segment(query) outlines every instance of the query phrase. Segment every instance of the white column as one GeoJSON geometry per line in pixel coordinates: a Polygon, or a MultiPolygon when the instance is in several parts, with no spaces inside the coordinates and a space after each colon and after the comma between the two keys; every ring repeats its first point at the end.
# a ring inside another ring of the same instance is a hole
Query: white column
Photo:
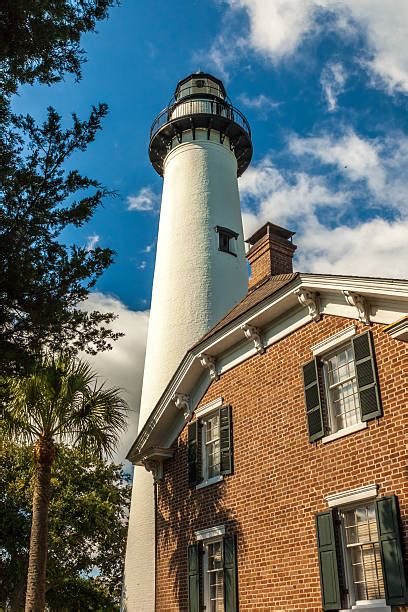
{"type": "Polygon", "coordinates": [[[132,494],[125,562],[125,569],[121,611],[126,612],[155,612],[155,596],[154,592],[155,578],[155,527],[154,504],[154,488],[152,474],[140,466],[134,466],[132,494]]]}
{"type": "MultiPolygon", "coordinates": [[[[208,140],[206,130],[197,129],[194,141],[191,133],[183,133],[183,142],[179,144],[176,139],[164,163],[164,181],[145,364],[139,426],[140,431],[188,349],[246,294],[248,282],[237,179],[237,163],[234,154],[230,149],[227,137],[221,145],[218,132],[212,132],[208,140]],[[237,233],[236,256],[220,251],[216,226],[225,227],[237,233]]],[[[125,569],[125,595],[128,612],[154,612],[155,573],[154,504],[152,479],[150,474],[141,477],[136,467],[133,488],[125,569]]]]}
{"type": "Polygon", "coordinates": [[[183,142],[174,147],[166,158],[164,166],[164,181],[145,365],[140,418],[140,427],[145,422],[186,352],[203,335],[231,308],[245,296],[248,283],[237,177],[237,161],[229,146],[228,137],[221,145],[218,132],[211,132],[211,140],[207,140],[207,130],[196,130],[196,140],[192,140],[192,133],[183,133],[183,142]],[[214,229],[216,225],[226,227],[239,234],[236,244],[237,257],[218,250],[218,235],[214,229]]]}

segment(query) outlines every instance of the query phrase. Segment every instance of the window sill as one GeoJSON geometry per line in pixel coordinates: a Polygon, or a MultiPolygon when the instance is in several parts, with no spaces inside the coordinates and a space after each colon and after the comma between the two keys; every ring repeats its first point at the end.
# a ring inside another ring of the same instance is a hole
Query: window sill
{"type": "Polygon", "coordinates": [[[365,612],[363,611],[372,612],[391,612],[391,607],[386,604],[385,600],[371,600],[373,601],[358,602],[350,608],[346,609],[342,609],[338,612],[365,612]]]}
{"type": "Polygon", "coordinates": [[[342,429],[334,433],[324,437],[321,440],[322,443],[325,444],[337,439],[351,434],[364,429],[367,428],[367,422],[361,422],[351,426],[347,428],[342,429]]]}
{"type": "Polygon", "coordinates": [[[201,482],[197,485],[196,486],[196,490],[204,488],[213,484],[219,483],[220,482],[224,479],[223,475],[220,475],[216,476],[201,482]]]}

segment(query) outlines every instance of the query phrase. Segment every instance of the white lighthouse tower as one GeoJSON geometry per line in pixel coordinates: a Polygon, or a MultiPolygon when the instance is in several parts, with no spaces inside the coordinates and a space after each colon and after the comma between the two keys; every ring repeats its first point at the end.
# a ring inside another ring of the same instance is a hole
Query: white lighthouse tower
{"type": "MultiPolygon", "coordinates": [[[[232,106],[221,81],[208,74],[199,72],[191,75],[179,82],[169,106],[159,114],[152,126],[149,153],[153,166],[164,179],[151,307],[139,423],[140,431],[188,349],[246,294],[248,282],[237,179],[249,165],[252,155],[250,128],[244,116],[232,106]]],[[[154,612],[155,548],[154,487],[151,474],[136,465],[134,477],[125,567],[124,608],[129,612],[154,612]]]]}

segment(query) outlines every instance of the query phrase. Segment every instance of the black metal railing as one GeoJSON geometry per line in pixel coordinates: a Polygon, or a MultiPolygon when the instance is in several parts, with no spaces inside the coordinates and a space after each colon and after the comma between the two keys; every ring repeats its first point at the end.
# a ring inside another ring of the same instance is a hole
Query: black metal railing
{"type": "Polygon", "coordinates": [[[151,140],[155,135],[164,125],[173,120],[192,115],[203,114],[223,117],[237,124],[251,137],[251,132],[250,127],[246,119],[242,113],[231,105],[219,99],[202,98],[185,100],[181,100],[177,103],[171,105],[163,110],[156,118],[152,125],[150,133],[151,140]]]}

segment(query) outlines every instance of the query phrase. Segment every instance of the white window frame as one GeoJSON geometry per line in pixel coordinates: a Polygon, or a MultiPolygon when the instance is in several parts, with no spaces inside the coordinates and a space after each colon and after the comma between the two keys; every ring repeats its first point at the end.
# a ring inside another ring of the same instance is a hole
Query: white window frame
{"type": "Polygon", "coordinates": [[[352,348],[351,342],[346,342],[324,354],[322,357],[323,367],[323,372],[325,395],[327,410],[327,415],[331,431],[331,435],[337,434],[340,431],[353,429],[362,423],[360,411],[358,406],[356,413],[357,422],[339,429],[336,429],[337,425],[335,422],[335,411],[333,403],[333,399],[332,390],[337,387],[352,380],[357,381],[356,373],[352,376],[331,385],[329,380],[328,361],[335,356],[346,350],[350,347],[352,348]]]}
{"type": "MultiPolygon", "coordinates": [[[[378,485],[374,484],[370,484],[354,489],[327,495],[325,499],[329,507],[336,507],[340,514],[345,511],[374,502],[378,494],[378,485]]],[[[351,601],[354,597],[353,584],[353,578],[347,549],[343,524],[342,523],[341,536],[342,555],[344,563],[344,571],[349,592],[348,598],[350,607],[340,610],[339,612],[370,612],[391,612],[391,607],[387,605],[385,599],[367,600],[358,600],[353,603],[351,601]]]]}
{"type": "MultiPolygon", "coordinates": [[[[200,434],[201,436],[201,458],[200,456],[203,480],[196,485],[196,489],[200,489],[217,483],[223,480],[224,476],[221,474],[215,476],[211,478],[204,478],[204,476],[207,472],[206,471],[206,465],[204,471],[204,462],[205,458],[204,447],[204,432],[202,427],[200,434]]],[[[202,422],[209,415],[217,410],[222,407],[224,402],[222,397],[219,397],[195,410],[195,413],[198,420],[202,422]]]]}
{"type": "MultiPolygon", "coordinates": [[[[208,550],[209,546],[213,544],[219,543],[220,545],[222,565],[223,565],[223,537],[215,537],[203,541],[203,561],[202,565],[203,569],[203,601],[205,610],[210,611],[210,586],[208,564],[209,557],[208,550]]],[[[222,578],[223,586],[224,590],[224,567],[220,571],[222,578]]],[[[225,608],[225,604],[223,607],[225,608]]]]}
{"type": "Polygon", "coordinates": [[[221,546],[221,554],[223,554],[223,540],[226,532],[225,525],[220,525],[218,526],[197,531],[195,533],[196,540],[202,542],[203,551],[202,564],[202,577],[203,597],[205,609],[208,611],[210,610],[210,600],[209,602],[210,595],[208,571],[208,545],[213,543],[220,542],[221,546]]]}
{"type": "MultiPolygon", "coordinates": [[[[327,338],[321,342],[311,347],[313,356],[321,358],[323,362],[332,355],[340,351],[342,347],[348,345],[357,332],[356,324],[354,324],[327,338]]],[[[337,439],[367,428],[367,422],[361,421],[361,416],[359,416],[359,421],[352,425],[330,433],[322,438],[321,441],[324,444],[328,443],[337,439]]],[[[331,426],[331,415],[332,411],[330,390],[328,384],[328,378],[325,365],[323,368],[323,379],[327,413],[326,416],[331,426]]]]}
{"type": "MultiPolygon", "coordinates": [[[[205,412],[205,414],[200,413],[199,418],[201,425],[200,430],[201,442],[200,447],[201,445],[201,463],[202,481],[195,487],[198,489],[214,484],[223,480],[223,475],[220,473],[215,475],[211,477],[208,476],[208,459],[206,450],[207,450],[205,421],[209,418],[214,414],[218,412],[219,414],[219,407],[216,408],[212,407],[212,409],[205,412]]],[[[220,442],[220,430],[219,432],[219,444],[220,442]]]]}
{"type": "MultiPolygon", "coordinates": [[[[375,500],[363,500],[347,507],[339,508],[339,511],[341,523],[341,540],[343,551],[343,556],[345,564],[344,568],[346,576],[346,580],[349,593],[349,600],[353,609],[359,610],[365,607],[382,606],[386,605],[385,599],[379,598],[367,600],[358,600],[354,584],[354,580],[351,559],[351,547],[347,544],[346,529],[344,518],[344,513],[360,507],[366,507],[373,504],[375,500]]],[[[384,580],[382,576],[383,584],[384,589],[384,580]]],[[[366,543],[371,545],[371,541],[366,543]]],[[[377,525],[377,532],[378,530],[378,523],[377,525]]],[[[377,541],[379,544],[379,539],[377,541]]]]}

